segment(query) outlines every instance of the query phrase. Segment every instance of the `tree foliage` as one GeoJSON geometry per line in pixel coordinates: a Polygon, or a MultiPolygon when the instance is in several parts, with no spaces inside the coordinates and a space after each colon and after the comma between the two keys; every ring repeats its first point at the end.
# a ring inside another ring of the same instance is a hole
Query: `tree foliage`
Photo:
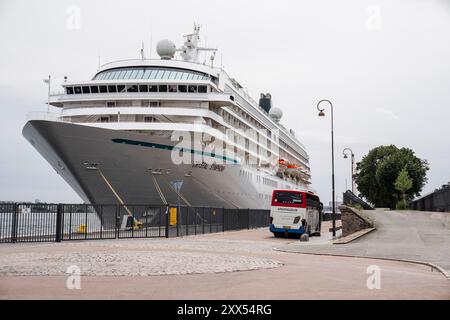
{"type": "Polygon", "coordinates": [[[399,191],[401,194],[401,198],[398,202],[396,208],[399,209],[406,209],[407,205],[406,204],[406,191],[407,191],[411,188],[413,184],[412,181],[409,176],[406,168],[405,166],[400,172],[394,184],[395,189],[399,191]]]}
{"type": "Polygon", "coordinates": [[[395,183],[401,171],[405,169],[411,181],[411,187],[404,192],[405,200],[411,199],[420,194],[423,187],[427,181],[426,174],[429,169],[428,162],[415,156],[415,154],[410,148],[398,148],[393,145],[389,146],[380,146],[373,149],[365,156],[363,157],[362,161],[357,163],[357,172],[355,175],[355,182],[357,183],[360,196],[364,197],[373,204],[378,207],[386,207],[395,208],[396,203],[402,197],[402,192],[395,188],[395,183]]]}

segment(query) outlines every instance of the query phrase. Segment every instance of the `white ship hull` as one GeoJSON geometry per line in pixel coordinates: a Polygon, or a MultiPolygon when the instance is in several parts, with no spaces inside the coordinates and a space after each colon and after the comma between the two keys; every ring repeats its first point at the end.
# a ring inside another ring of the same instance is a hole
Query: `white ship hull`
{"type": "Polygon", "coordinates": [[[309,189],[306,185],[296,184],[250,167],[237,164],[226,164],[222,170],[188,164],[175,165],[171,159],[171,152],[159,146],[174,146],[170,139],[144,134],[99,128],[55,121],[34,120],[28,122],[23,130],[23,135],[54,168],[85,202],[96,204],[119,204],[118,196],[126,204],[149,204],[162,205],[167,203],[174,205],[180,201],[182,205],[233,208],[266,209],[270,207],[270,200],[273,189],[309,189]],[[181,201],[170,183],[176,180],[184,180],[180,193],[181,201]],[[96,163],[100,170],[88,170],[86,163],[96,163]],[[265,184],[263,178],[271,179],[272,185],[265,184]],[[133,143],[122,143],[128,141],[133,143]]]}

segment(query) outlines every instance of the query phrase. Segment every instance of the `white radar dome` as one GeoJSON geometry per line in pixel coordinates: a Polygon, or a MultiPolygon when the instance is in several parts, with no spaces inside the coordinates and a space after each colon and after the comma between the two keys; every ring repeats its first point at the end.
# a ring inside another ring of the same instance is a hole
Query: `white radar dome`
{"type": "Polygon", "coordinates": [[[158,42],[156,49],[157,52],[161,59],[172,59],[174,56],[176,51],[176,47],[174,43],[171,41],[166,39],[158,42]]]}
{"type": "Polygon", "coordinates": [[[283,115],[283,113],[281,109],[275,107],[271,109],[269,113],[270,118],[276,122],[279,122],[281,119],[283,115]]]}

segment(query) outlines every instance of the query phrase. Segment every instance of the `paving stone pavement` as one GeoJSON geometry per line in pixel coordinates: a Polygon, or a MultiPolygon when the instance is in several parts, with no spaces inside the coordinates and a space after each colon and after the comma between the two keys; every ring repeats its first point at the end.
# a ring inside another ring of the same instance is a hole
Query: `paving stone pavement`
{"type": "Polygon", "coordinates": [[[144,276],[218,273],[276,268],[282,266],[281,262],[271,259],[219,254],[183,252],[166,251],[146,252],[120,252],[114,253],[95,252],[89,253],[51,254],[43,253],[21,253],[9,255],[0,259],[0,276],[50,276],[67,275],[67,267],[74,266],[79,268],[82,276],[144,276]]]}
{"type": "Polygon", "coordinates": [[[172,275],[231,272],[276,268],[284,265],[277,260],[253,256],[257,254],[272,252],[273,244],[269,242],[217,239],[212,239],[205,237],[188,237],[180,239],[140,239],[70,242],[58,244],[16,245],[11,246],[0,255],[0,276],[48,276],[67,275],[66,271],[69,266],[79,267],[83,276],[139,276],[172,275]],[[245,255],[251,252],[252,256],[245,255]]]}

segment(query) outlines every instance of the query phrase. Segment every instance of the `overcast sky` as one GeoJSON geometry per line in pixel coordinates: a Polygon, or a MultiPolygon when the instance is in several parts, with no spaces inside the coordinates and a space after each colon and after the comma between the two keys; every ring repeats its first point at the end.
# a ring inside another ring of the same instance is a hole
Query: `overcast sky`
{"type": "Polygon", "coordinates": [[[313,186],[327,203],[331,198],[331,146],[329,109],[326,118],[317,117],[316,103],[324,97],[333,101],[335,114],[336,188],[339,201],[346,186],[350,189],[350,161],[342,158],[342,148],[352,147],[358,161],[373,147],[390,144],[412,148],[418,156],[430,162],[429,180],[424,193],[450,181],[450,127],[450,0],[331,0],[197,1],[193,0],[151,1],[46,1],[0,0],[0,105],[2,112],[0,119],[0,200],[39,200],[51,202],[77,202],[82,201],[22,136],[21,132],[30,111],[46,111],[47,88],[42,80],[50,74],[56,78],[52,90],[58,91],[64,75],[73,80],[86,80],[92,77],[99,64],[118,59],[138,58],[142,40],[149,57],[159,39],[169,38],[181,46],[183,34],[191,32],[194,21],[202,25],[207,46],[219,47],[218,64],[222,53],[225,70],[242,84],[254,98],[258,99],[260,92],[271,92],[275,105],[284,111],[283,124],[295,130],[299,139],[305,144],[310,156],[313,186]]]}

